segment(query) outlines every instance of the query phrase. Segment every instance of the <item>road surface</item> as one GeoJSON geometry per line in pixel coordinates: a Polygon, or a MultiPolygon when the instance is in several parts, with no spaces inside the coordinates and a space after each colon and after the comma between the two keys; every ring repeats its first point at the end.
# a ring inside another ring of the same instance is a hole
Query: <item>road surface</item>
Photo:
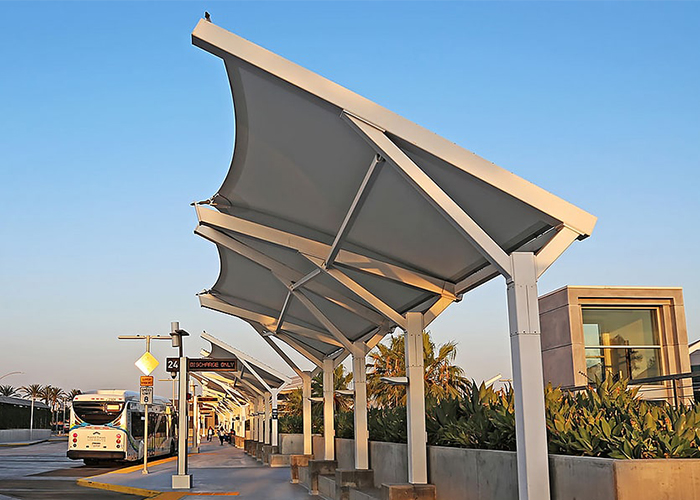
{"type": "Polygon", "coordinates": [[[77,479],[104,473],[115,469],[115,467],[107,468],[86,467],[82,461],[69,460],[66,456],[66,441],[40,443],[29,446],[0,447],[0,500],[16,499],[39,500],[90,500],[137,500],[145,497],[122,494],[82,487],[76,484],[77,479]]]}

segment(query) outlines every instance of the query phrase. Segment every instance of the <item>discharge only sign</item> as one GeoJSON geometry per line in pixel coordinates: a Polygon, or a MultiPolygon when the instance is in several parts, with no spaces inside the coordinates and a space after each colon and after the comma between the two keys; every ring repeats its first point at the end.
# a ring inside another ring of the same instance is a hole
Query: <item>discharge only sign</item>
{"type": "MultiPolygon", "coordinates": [[[[188,371],[237,371],[237,360],[233,359],[198,358],[192,359],[188,358],[188,371]]],[[[166,363],[167,370],[171,372],[175,372],[179,371],[179,358],[167,358],[166,363]]]]}

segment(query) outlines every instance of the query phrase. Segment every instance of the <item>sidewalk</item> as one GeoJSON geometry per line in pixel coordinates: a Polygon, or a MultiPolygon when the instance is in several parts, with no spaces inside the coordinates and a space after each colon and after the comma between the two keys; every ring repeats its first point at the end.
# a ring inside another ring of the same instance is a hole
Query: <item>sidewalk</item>
{"type": "Polygon", "coordinates": [[[199,454],[194,453],[189,455],[189,472],[192,476],[192,490],[172,490],[171,485],[171,476],[177,472],[176,458],[174,457],[149,462],[149,474],[142,474],[142,464],[112,472],[78,480],[78,485],[149,497],[159,500],[173,500],[193,498],[199,498],[203,496],[238,496],[243,499],[252,500],[297,500],[320,499],[321,497],[309,495],[308,490],[297,484],[290,484],[290,471],[288,467],[274,468],[263,466],[239,449],[227,444],[221,446],[217,443],[202,442],[199,454]]]}

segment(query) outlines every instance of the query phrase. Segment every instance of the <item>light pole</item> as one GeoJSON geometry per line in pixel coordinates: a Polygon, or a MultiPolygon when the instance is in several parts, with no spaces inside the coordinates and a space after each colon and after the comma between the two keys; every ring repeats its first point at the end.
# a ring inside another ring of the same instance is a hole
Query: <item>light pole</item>
{"type": "MultiPolygon", "coordinates": [[[[169,336],[145,335],[129,335],[127,336],[118,336],[118,339],[137,340],[146,340],[146,351],[144,355],[137,360],[136,365],[145,375],[149,375],[158,364],[157,360],[150,354],[150,348],[151,340],[170,340],[169,336]]],[[[142,473],[147,475],[149,472],[147,466],[149,446],[148,424],[149,420],[148,411],[148,404],[142,395],[142,399],[141,403],[144,404],[145,411],[144,415],[144,463],[142,473]]],[[[150,385],[153,385],[152,378],[150,378],[150,385]]]]}
{"type": "Polygon", "coordinates": [[[158,379],[158,381],[168,382],[172,382],[172,397],[171,402],[174,404],[176,397],[176,393],[177,379],[173,373],[173,378],[169,379],[158,379]]]}
{"type": "Polygon", "coordinates": [[[178,445],[177,474],[172,476],[172,489],[191,489],[191,475],[187,474],[187,443],[188,439],[187,396],[188,377],[187,368],[187,359],[183,354],[183,337],[188,336],[189,333],[179,328],[179,322],[171,322],[171,327],[172,347],[178,348],[179,358],[178,410],[178,445]]]}

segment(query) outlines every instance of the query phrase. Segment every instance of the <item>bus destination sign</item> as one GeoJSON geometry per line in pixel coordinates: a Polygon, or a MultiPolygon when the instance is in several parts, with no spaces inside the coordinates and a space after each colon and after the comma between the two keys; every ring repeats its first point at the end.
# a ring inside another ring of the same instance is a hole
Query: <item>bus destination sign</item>
{"type": "MultiPolygon", "coordinates": [[[[196,358],[192,359],[188,358],[188,371],[237,371],[237,366],[235,359],[196,358]]],[[[166,367],[168,371],[175,372],[179,370],[179,358],[167,358],[166,363],[166,367]]]]}

